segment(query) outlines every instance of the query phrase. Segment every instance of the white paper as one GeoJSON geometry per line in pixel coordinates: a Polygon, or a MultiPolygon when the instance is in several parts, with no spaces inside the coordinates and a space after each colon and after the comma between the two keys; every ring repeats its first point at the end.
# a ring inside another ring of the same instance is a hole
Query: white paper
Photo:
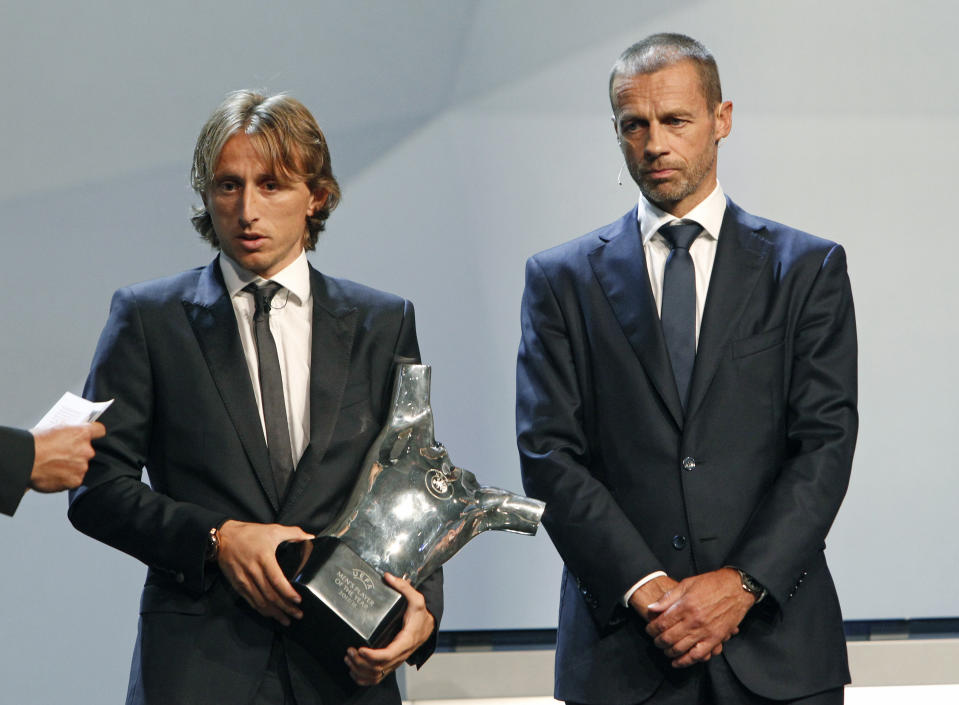
{"type": "Polygon", "coordinates": [[[113,403],[113,399],[102,402],[92,402],[67,391],[58,401],[43,417],[36,425],[33,430],[43,430],[62,425],[73,425],[87,423],[94,421],[113,403]]]}

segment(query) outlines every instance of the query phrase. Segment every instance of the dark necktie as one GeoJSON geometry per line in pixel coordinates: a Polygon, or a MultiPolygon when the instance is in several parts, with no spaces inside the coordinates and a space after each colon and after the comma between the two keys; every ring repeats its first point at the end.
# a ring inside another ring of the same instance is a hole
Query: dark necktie
{"type": "Polygon", "coordinates": [[[281,502],[293,469],[292,450],[279,361],[276,345],[270,329],[269,317],[271,301],[281,286],[273,281],[260,287],[250,283],[245,289],[253,294],[255,302],[253,325],[258,362],[261,397],[270,460],[277,491],[281,502]]]}
{"type": "Polygon", "coordinates": [[[664,335],[680,400],[685,411],[696,352],[695,341],[696,306],[695,273],[689,247],[702,230],[700,225],[693,223],[680,223],[663,226],[659,231],[672,247],[666,262],[663,283],[661,318],[664,335]]]}

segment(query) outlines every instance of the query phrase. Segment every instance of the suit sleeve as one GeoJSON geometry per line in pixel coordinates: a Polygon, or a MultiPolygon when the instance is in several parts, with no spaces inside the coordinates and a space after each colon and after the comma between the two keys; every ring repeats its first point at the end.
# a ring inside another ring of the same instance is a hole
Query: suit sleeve
{"type": "Polygon", "coordinates": [[[14,514],[28,486],[34,461],[35,446],[32,434],[24,430],[0,427],[0,513],[10,516],[14,514]]]}
{"type": "Polygon", "coordinates": [[[590,470],[591,452],[586,422],[587,406],[583,370],[577,370],[573,336],[548,276],[535,259],[528,260],[521,315],[522,333],[517,365],[517,438],[524,488],[528,494],[547,503],[542,521],[567,567],[573,573],[599,627],[607,626],[627,590],[639,579],[663,567],[601,480],[590,470]]]}
{"type": "Polygon", "coordinates": [[[82,486],[70,493],[69,519],[78,530],[136,558],[158,571],[168,574],[194,594],[201,594],[206,587],[204,577],[206,536],[212,527],[221,525],[228,517],[195,504],[179,501],[154,491],[142,481],[142,472],[147,460],[153,420],[153,377],[149,352],[136,297],[130,290],[120,290],[114,295],[109,318],[99,341],[84,390],[85,398],[116,401],[99,420],[107,427],[107,436],[94,442],[96,452],[82,486]]]}
{"type": "Polygon", "coordinates": [[[762,500],[727,562],[746,571],[763,584],[780,606],[790,598],[804,575],[805,566],[825,544],[825,539],[838,511],[848,485],[858,428],[857,399],[857,344],[854,310],[844,251],[836,245],[826,254],[804,304],[795,331],[790,379],[787,392],[786,455],[779,477],[762,500]]]}
{"type": "MultiPolygon", "coordinates": [[[[444,608],[443,591],[443,572],[441,567],[429,576],[418,586],[418,590],[423,594],[427,609],[435,619],[435,629],[429,638],[408,658],[408,663],[420,668],[436,649],[439,627],[444,608]]],[[[412,303],[405,300],[401,327],[394,350],[393,362],[412,361],[420,362],[420,355],[415,326],[415,315],[412,303]]],[[[385,394],[391,393],[388,388],[385,394]]]]}

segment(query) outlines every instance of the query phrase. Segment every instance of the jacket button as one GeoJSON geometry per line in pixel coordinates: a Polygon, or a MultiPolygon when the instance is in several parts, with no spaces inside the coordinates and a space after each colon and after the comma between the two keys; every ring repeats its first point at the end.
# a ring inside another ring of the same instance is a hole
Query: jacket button
{"type": "Polygon", "coordinates": [[[696,462],[694,458],[690,457],[687,457],[682,460],[682,468],[686,471],[693,471],[696,467],[696,462]]]}
{"type": "Polygon", "coordinates": [[[672,539],[672,546],[677,550],[682,550],[686,546],[687,540],[685,536],[681,535],[675,535],[672,539]]]}

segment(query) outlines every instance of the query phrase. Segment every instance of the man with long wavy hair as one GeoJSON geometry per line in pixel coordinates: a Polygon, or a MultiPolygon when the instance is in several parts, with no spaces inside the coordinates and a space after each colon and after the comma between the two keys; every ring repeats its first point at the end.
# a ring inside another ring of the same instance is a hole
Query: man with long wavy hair
{"type": "Polygon", "coordinates": [[[394,672],[406,659],[419,666],[431,653],[442,608],[442,575],[429,578],[419,590],[389,575],[388,582],[408,599],[403,630],[383,649],[351,649],[333,662],[318,659],[286,634],[284,627],[302,616],[299,596],[278,566],[274,551],[281,542],[306,540],[329,524],[347,499],[362,459],[385,419],[395,358],[419,358],[412,304],[401,298],[318,272],[305,258],[341,197],[324,135],[307,109],[289,96],[234,92],[213,112],[196,142],[191,178],[201,202],[192,219],[198,233],[220,252],[208,266],[118,290],[93,361],[86,390],[96,398],[117,399],[102,420],[111,433],[100,445],[83,486],[72,494],[69,516],[78,529],[148,564],[127,703],[340,703],[367,687],[363,702],[400,703],[394,672]],[[140,479],[145,466],[151,486],[140,479]]]}

